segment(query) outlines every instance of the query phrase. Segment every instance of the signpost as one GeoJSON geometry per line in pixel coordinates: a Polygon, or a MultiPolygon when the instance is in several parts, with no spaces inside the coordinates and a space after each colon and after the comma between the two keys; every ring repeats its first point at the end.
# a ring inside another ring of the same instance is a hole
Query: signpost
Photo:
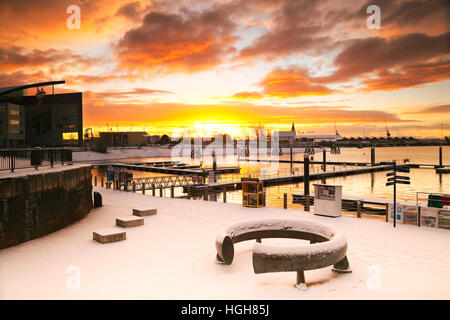
{"type": "Polygon", "coordinates": [[[388,173],[387,174],[388,179],[387,180],[386,186],[390,186],[393,185],[393,215],[394,213],[393,220],[393,225],[394,229],[396,226],[397,215],[396,204],[396,185],[399,184],[410,184],[410,178],[407,176],[403,176],[397,175],[397,172],[405,173],[409,173],[410,169],[408,165],[399,166],[398,167],[394,161],[393,163],[393,171],[388,173]]]}

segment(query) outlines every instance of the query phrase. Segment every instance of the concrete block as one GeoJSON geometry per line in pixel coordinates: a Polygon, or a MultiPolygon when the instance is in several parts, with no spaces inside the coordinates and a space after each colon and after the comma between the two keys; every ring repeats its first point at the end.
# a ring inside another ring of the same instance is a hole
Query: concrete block
{"type": "Polygon", "coordinates": [[[126,232],[119,229],[105,229],[103,230],[94,231],[93,234],[93,239],[103,244],[108,243],[116,242],[119,241],[126,240],[126,232]]]}
{"type": "Polygon", "coordinates": [[[138,216],[147,216],[156,215],[157,213],[157,209],[133,209],[133,215],[138,216]]]}
{"type": "Polygon", "coordinates": [[[144,225],[144,219],[133,216],[124,216],[126,217],[122,217],[116,218],[116,225],[120,227],[126,228],[127,227],[134,227],[142,225],[144,225]]]}

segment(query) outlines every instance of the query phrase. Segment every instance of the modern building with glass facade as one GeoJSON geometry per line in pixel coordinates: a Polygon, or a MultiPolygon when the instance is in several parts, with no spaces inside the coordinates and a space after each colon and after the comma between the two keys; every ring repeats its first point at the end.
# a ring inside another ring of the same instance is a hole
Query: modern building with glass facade
{"type": "Polygon", "coordinates": [[[83,141],[82,100],[82,92],[56,94],[44,93],[38,88],[63,83],[65,81],[52,81],[54,82],[39,83],[22,86],[4,88],[0,88],[0,147],[4,148],[26,146],[32,147],[39,146],[82,146],[83,141]],[[37,88],[37,92],[42,94],[30,95],[23,95],[23,89],[37,88]]]}

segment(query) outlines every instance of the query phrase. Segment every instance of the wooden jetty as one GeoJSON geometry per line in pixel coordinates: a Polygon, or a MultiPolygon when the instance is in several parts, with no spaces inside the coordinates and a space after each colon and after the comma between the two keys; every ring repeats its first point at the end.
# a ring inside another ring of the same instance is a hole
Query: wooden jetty
{"type": "MultiPolygon", "coordinates": [[[[190,194],[219,193],[217,192],[240,190],[243,188],[240,180],[236,180],[234,181],[229,181],[217,183],[210,183],[207,185],[203,185],[183,186],[183,192],[190,194]]],[[[359,174],[366,173],[391,170],[394,167],[391,165],[379,165],[381,166],[362,167],[343,170],[329,171],[309,174],[310,180],[315,180],[334,177],[359,174]]],[[[292,175],[264,178],[260,178],[260,181],[263,181],[265,187],[298,183],[303,182],[304,178],[303,173],[298,175],[292,175]]]]}
{"type": "MultiPolygon", "coordinates": [[[[102,167],[107,167],[109,166],[121,168],[125,168],[129,170],[133,170],[151,172],[167,174],[178,175],[196,175],[198,176],[203,174],[203,169],[198,166],[188,166],[184,164],[175,164],[161,165],[161,163],[154,165],[154,163],[147,164],[125,163],[103,163],[101,164],[97,164],[97,166],[102,167]]],[[[240,173],[240,166],[231,166],[229,167],[217,167],[216,174],[223,174],[240,173]]],[[[213,172],[213,168],[204,168],[207,173],[213,172]]]]}

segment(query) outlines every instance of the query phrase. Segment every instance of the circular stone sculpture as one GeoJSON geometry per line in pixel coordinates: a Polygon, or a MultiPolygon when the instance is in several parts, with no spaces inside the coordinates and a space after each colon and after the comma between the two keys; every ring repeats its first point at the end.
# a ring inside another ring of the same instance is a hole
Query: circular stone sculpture
{"type": "Polygon", "coordinates": [[[347,249],[347,241],[343,235],[330,227],[320,224],[300,220],[288,219],[269,219],[244,222],[235,224],[228,227],[222,232],[218,234],[216,239],[217,261],[228,265],[232,263],[234,256],[234,244],[243,241],[257,239],[253,252],[253,268],[255,273],[297,271],[297,288],[306,288],[304,271],[321,268],[333,265],[333,271],[343,273],[351,272],[346,255],[347,249]],[[309,240],[311,245],[287,246],[278,246],[262,244],[260,240],[264,238],[287,238],[309,240]]]}

